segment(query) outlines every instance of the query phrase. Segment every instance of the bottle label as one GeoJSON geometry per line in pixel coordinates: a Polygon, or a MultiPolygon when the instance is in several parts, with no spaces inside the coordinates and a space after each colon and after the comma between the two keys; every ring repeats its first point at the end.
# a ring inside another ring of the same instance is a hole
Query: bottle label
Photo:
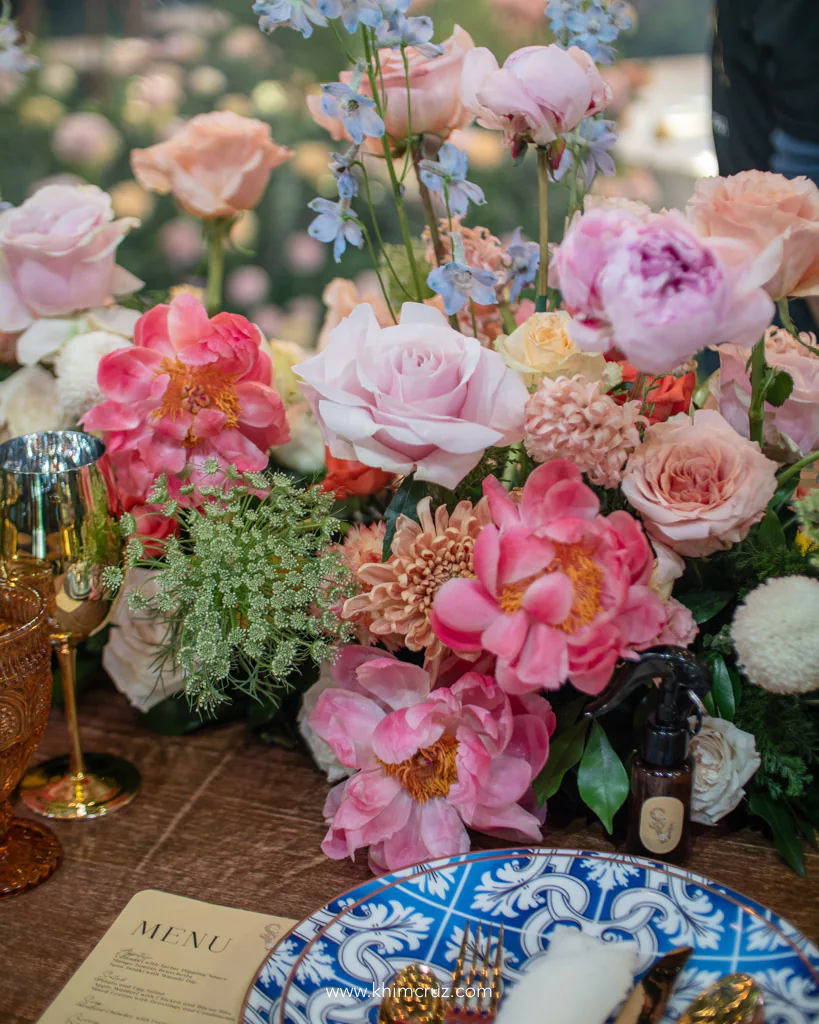
{"type": "Polygon", "coordinates": [[[651,797],[642,804],[640,820],[640,839],[645,849],[652,853],[666,854],[674,850],[681,841],[685,824],[685,806],[679,799],[672,797],[651,797]]]}

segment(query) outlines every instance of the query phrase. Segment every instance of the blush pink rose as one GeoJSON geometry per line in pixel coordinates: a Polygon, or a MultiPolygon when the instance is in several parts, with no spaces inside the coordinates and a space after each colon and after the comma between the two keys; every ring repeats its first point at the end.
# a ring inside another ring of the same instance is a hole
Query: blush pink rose
{"type": "Polygon", "coordinates": [[[196,475],[207,458],[215,457],[221,466],[233,465],[241,472],[265,469],[270,447],[288,442],[289,436],[283,403],[270,384],[272,373],[271,359],[261,348],[259,330],[242,316],[222,313],[209,319],[203,305],[190,293],[181,293],[168,305],[158,305],[140,318],[134,331],[134,346],[105,355],[98,366],[98,385],[106,400],[91,409],[82,420],[86,429],[102,431],[120,489],[142,504],[159,474],[168,473],[173,493],[178,493],[180,474],[189,469],[196,475]]]}
{"type": "Polygon", "coordinates": [[[296,373],[303,379],[302,391],[319,423],[330,454],[396,474],[416,472],[417,478],[453,488],[478,464],[486,447],[514,444],[523,437],[524,408],[528,393],[520,375],[507,368],[501,356],[451,328],[443,314],[423,304],[405,303],[399,324],[381,328],[370,305],[361,304],[331,332],[324,351],[298,365],[296,373]]]}
{"type": "Polygon", "coordinates": [[[55,317],[102,305],[113,296],[135,291],[143,283],[116,263],[116,249],[130,229],[140,224],[134,217],[115,220],[110,196],[95,186],[54,184],[41,188],[21,205],[0,214],[0,330],[12,332],[22,331],[41,317],[55,317]]]}
{"type": "Polygon", "coordinates": [[[688,215],[699,235],[734,238],[744,243],[754,252],[760,253],[773,243],[778,247],[779,259],[773,273],[764,286],[775,301],[789,296],[819,295],[819,188],[806,176],[789,179],[780,174],[750,170],[733,176],[704,178],[697,182],[694,194],[688,205],[688,215]]]}
{"type": "Polygon", "coordinates": [[[700,557],[729,548],[745,538],[753,525],[761,520],[776,489],[776,464],[761,453],[758,444],[745,439],[715,410],[698,410],[692,419],[681,417],[651,426],[646,433],[644,443],[631,454],[621,488],[625,496],[641,516],[649,534],[683,557],[700,557]]]}
{"type": "Polygon", "coordinates": [[[552,280],[562,291],[566,308],[572,316],[572,338],[583,351],[603,352],[616,347],[639,371],[660,375],[671,372],[705,346],[726,343],[754,345],[773,318],[774,304],[763,287],[778,259],[775,249],[770,247],[757,256],[737,240],[720,238],[698,239],[682,215],[675,211],[646,216],[629,209],[597,209],[575,217],[552,262],[552,280]]]}
{"type": "Polygon", "coordinates": [[[321,848],[332,859],[353,858],[357,850],[369,846],[369,866],[377,874],[427,860],[470,850],[467,826],[490,835],[522,841],[541,841],[541,820],[523,806],[531,802],[531,784],[547,760],[556,719],[547,701],[540,697],[509,698],[491,676],[469,671],[450,686],[433,689],[429,675],[422,669],[369,648],[347,646],[332,668],[336,684],[321,692],[308,725],[328,744],[341,764],[356,773],[329,793],[324,812],[329,829],[321,848]]]}
{"type": "Polygon", "coordinates": [[[268,124],[228,111],[215,111],[194,117],[169,139],[146,149],[134,149],[131,154],[131,164],[136,179],[144,188],[161,194],[172,193],[177,201],[187,212],[204,219],[234,216],[257,205],[266,189],[271,171],[290,159],[292,151],[273,142],[268,124]]]}
{"type": "Polygon", "coordinates": [[[605,108],[612,94],[590,56],[578,47],[563,48],[553,43],[548,46],[527,46],[512,53],[500,68],[491,50],[481,47],[471,50],[464,63],[461,85],[461,97],[464,105],[483,127],[502,131],[507,142],[529,142],[539,145],[547,145],[563,133],[571,131],[585,118],[605,108]]]}

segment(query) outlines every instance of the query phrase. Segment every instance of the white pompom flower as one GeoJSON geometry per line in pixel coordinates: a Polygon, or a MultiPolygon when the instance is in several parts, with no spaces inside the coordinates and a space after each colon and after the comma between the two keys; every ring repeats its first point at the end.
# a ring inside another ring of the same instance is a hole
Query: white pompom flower
{"type": "Polygon", "coordinates": [[[97,381],[98,366],[103,356],[132,344],[130,340],[122,335],[103,330],[95,330],[74,336],[65,343],[56,356],[54,364],[57,392],[62,409],[70,422],[77,422],[90,408],[103,400],[97,381]]]}
{"type": "Polygon", "coordinates": [[[748,594],[736,611],[731,628],[731,637],[738,656],[738,663],[750,682],[770,692],[780,694],[803,694],[819,689],[819,580],[804,576],[790,576],[770,579],[748,594]]]}

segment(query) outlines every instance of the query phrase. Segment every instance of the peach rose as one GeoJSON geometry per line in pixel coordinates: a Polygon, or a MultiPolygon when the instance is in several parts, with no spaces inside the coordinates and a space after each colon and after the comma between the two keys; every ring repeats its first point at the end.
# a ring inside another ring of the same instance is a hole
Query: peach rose
{"type": "Polygon", "coordinates": [[[761,453],[759,446],[738,434],[717,411],[699,409],[692,419],[683,416],[649,427],[642,445],[631,454],[621,487],[625,496],[640,514],[649,534],[683,557],[699,557],[723,550],[744,539],[753,525],[761,520],[776,489],[776,464],[761,453]]]}
{"type": "Polygon", "coordinates": [[[135,177],[144,188],[163,194],[171,193],[187,212],[204,219],[234,216],[257,205],[267,185],[270,172],[291,158],[292,152],[272,140],[269,126],[263,122],[227,111],[215,111],[193,117],[179,132],[166,141],[145,149],[134,149],[131,154],[131,164],[135,177]]]}
{"type": "Polygon", "coordinates": [[[326,313],[317,344],[317,350],[322,351],[327,345],[331,332],[362,303],[368,304],[372,309],[381,328],[395,323],[380,289],[370,290],[360,289],[356,282],[342,278],[334,278],[326,287],[322,295],[322,299],[326,307],[326,313]]]}
{"type": "MultiPolygon", "coordinates": [[[[446,139],[453,130],[466,128],[474,118],[461,101],[461,73],[466,54],[475,47],[469,32],[456,25],[452,35],[442,43],[444,52],[436,58],[426,57],[413,48],[407,49],[412,108],[412,129],[414,134],[430,134],[446,139]]],[[[387,135],[394,139],[406,139],[408,129],[407,86],[406,74],[401,53],[380,50],[381,68],[386,98],[385,122],[387,135]]],[[[329,132],[336,142],[347,135],[340,122],[321,111],[321,97],[307,96],[308,108],[315,121],[329,132]]],[[[368,140],[367,148],[381,152],[380,140],[368,140]]],[[[366,77],[360,86],[361,94],[370,95],[369,84],[366,77]]],[[[340,76],[342,82],[350,84],[353,72],[347,71],[340,76]]]]}
{"type": "Polygon", "coordinates": [[[719,177],[699,179],[688,207],[688,215],[696,230],[703,236],[718,236],[738,239],[760,254],[770,243],[782,243],[780,267],[764,286],[775,301],[788,296],[819,295],[819,188],[806,177],[789,179],[779,174],[750,170],[725,178],[719,177]]]}

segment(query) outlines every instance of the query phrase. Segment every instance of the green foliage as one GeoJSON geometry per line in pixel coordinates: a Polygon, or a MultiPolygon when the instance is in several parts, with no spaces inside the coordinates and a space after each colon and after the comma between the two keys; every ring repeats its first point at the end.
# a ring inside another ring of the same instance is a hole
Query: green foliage
{"type": "Polygon", "coordinates": [[[189,703],[201,714],[211,715],[238,690],[275,709],[282,693],[291,688],[290,676],[306,663],[328,657],[335,641],[347,638],[347,629],[331,609],[349,592],[349,573],[339,552],[328,550],[340,531],[340,522],[330,514],[332,499],[317,487],[301,488],[283,474],[241,474],[229,469],[224,480],[215,461],[204,468],[214,483],[182,487],[189,506],[170,499],[166,481],[162,478],[149,498],[180,526],[180,534],[161,542],[161,557],[145,557],[142,539],[133,536],[128,545],[125,562],[156,570],[153,595],[137,589],[128,596],[132,609],[154,617],[165,626],[164,640],[158,647],[155,665],[161,681],[163,669],[181,670],[189,703]]]}
{"type": "Polygon", "coordinates": [[[383,545],[382,558],[385,562],[390,556],[391,547],[395,534],[398,520],[401,515],[418,522],[417,505],[427,494],[428,488],[424,483],[415,480],[414,475],[410,474],[401,482],[384,514],[386,529],[383,545]]]}
{"type": "Polygon", "coordinates": [[[534,781],[533,788],[537,802],[541,806],[554,796],[560,788],[567,772],[580,762],[584,752],[589,724],[587,719],[581,719],[572,725],[556,734],[550,745],[549,758],[547,763],[534,781]]]}
{"type": "Polygon", "coordinates": [[[722,611],[730,602],[734,595],[731,591],[707,591],[696,592],[680,595],[679,599],[691,612],[696,622],[701,624],[709,621],[722,611]]]}
{"type": "Polygon", "coordinates": [[[755,785],[749,795],[749,807],[752,813],[764,820],[771,829],[776,849],[794,871],[802,878],[806,875],[801,841],[794,814],[786,801],[776,801],[769,793],[755,785]]]}
{"type": "Polygon", "coordinates": [[[582,800],[600,819],[607,831],[611,834],[614,816],[626,800],[629,790],[629,778],[623,763],[612,746],[602,726],[597,722],[593,722],[578,772],[578,787],[582,800]]]}
{"type": "Polygon", "coordinates": [[[777,695],[750,685],[745,685],[734,723],[741,729],[754,735],[762,764],[754,778],[755,789],[766,791],[774,801],[785,798],[794,799],[803,796],[813,784],[813,775],[819,766],[819,723],[816,708],[795,696],[777,695]]]}

